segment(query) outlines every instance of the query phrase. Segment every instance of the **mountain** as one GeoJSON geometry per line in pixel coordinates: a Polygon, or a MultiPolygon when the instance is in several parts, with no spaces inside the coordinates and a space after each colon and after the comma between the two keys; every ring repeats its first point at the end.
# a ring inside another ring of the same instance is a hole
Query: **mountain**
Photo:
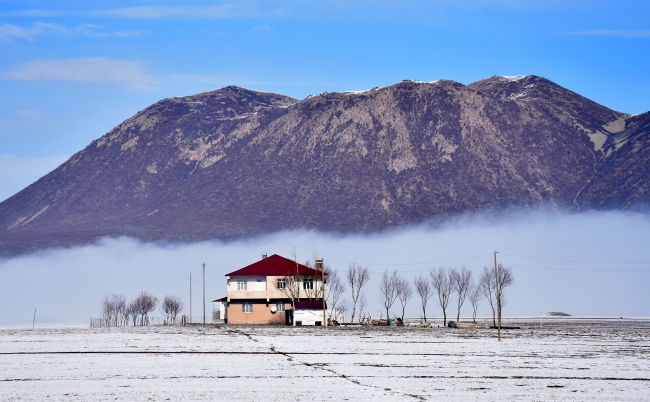
{"type": "Polygon", "coordinates": [[[390,86],[363,91],[318,94],[299,101],[290,97],[231,86],[192,96],[166,99],[148,107],[87,146],[55,170],[0,204],[0,255],[13,255],[50,247],[83,244],[105,236],[130,236],[149,241],[196,241],[208,239],[230,239],[294,228],[310,228],[332,232],[370,232],[468,213],[549,204],[561,210],[610,209],[644,209],[649,203],[650,113],[634,116],[608,109],[540,76],[492,77],[467,85],[447,80],[425,82],[406,80],[390,86]]]}

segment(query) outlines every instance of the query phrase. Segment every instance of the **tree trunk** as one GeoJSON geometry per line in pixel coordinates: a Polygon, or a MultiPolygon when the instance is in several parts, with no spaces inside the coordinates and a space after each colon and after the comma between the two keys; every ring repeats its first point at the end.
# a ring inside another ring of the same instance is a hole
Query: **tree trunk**
{"type": "Polygon", "coordinates": [[[443,327],[446,327],[446,309],[443,309],[443,327]]]}
{"type": "Polygon", "coordinates": [[[497,327],[496,326],[496,318],[494,306],[491,306],[493,314],[493,326],[497,327]]]}

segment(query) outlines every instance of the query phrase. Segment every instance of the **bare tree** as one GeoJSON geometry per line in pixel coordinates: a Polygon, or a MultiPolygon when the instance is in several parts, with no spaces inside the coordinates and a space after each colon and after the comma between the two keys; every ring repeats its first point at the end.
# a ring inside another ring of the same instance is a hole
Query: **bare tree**
{"type": "Polygon", "coordinates": [[[176,296],[170,296],[166,295],[164,298],[160,308],[166,316],[168,323],[173,325],[179,312],[183,311],[184,304],[180,298],[176,296]]]}
{"type": "Polygon", "coordinates": [[[495,283],[495,278],[494,268],[484,267],[479,280],[479,284],[482,294],[487,298],[489,303],[492,310],[493,320],[493,326],[496,326],[496,313],[495,306],[496,306],[494,294],[496,284],[495,283]]]}
{"type": "Polygon", "coordinates": [[[472,282],[472,272],[470,271],[464,266],[459,270],[454,269],[450,270],[450,273],[452,281],[452,286],[458,296],[458,300],[457,321],[459,321],[461,308],[470,290],[472,282]]]}
{"type": "Polygon", "coordinates": [[[126,300],[124,296],[120,294],[114,294],[110,296],[105,296],[101,304],[102,316],[105,321],[107,326],[117,326],[124,325],[128,318],[126,300]]]}
{"type": "Polygon", "coordinates": [[[492,309],[492,325],[496,327],[497,323],[496,312],[496,302],[495,297],[496,291],[496,277],[494,274],[494,268],[487,267],[483,267],[483,271],[479,282],[481,287],[481,291],[490,304],[490,308],[492,309]]]}
{"type": "Polygon", "coordinates": [[[114,307],[114,314],[116,325],[125,325],[128,320],[127,308],[126,299],[124,295],[120,294],[113,294],[111,300],[112,298],[112,303],[114,307]]]}
{"type": "Polygon", "coordinates": [[[473,310],[473,322],[476,323],[476,315],[479,302],[481,297],[481,293],[482,291],[480,283],[475,283],[477,284],[472,283],[468,296],[472,306],[473,310]]]}
{"type": "Polygon", "coordinates": [[[428,301],[431,296],[431,286],[429,280],[421,275],[419,275],[414,282],[416,291],[420,295],[421,299],[422,308],[424,321],[427,322],[426,315],[426,309],[428,301]]]}
{"type": "Polygon", "coordinates": [[[329,273],[332,269],[328,266],[323,266],[324,275],[321,274],[317,262],[321,259],[318,250],[312,250],[314,261],[313,265],[311,260],[308,260],[304,265],[310,268],[318,270],[318,274],[312,275],[303,275],[302,277],[304,294],[308,300],[322,300],[324,292],[327,299],[327,294],[325,286],[322,282],[322,277],[324,277],[326,283],[328,283],[329,277],[329,273]]]}
{"type": "Polygon", "coordinates": [[[407,280],[403,278],[399,278],[397,282],[397,296],[400,301],[402,309],[402,313],[401,317],[402,323],[404,320],[405,308],[408,302],[414,293],[410,284],[407,280]]]}
{"type": "Polygon", "coordinates": [[[345,291],[345,285],[341,279],[337,271],[330,269],[332,268],[327,267],[326,271],[327,277],[327,285],[326,300],[329,305],[330,311],[330,318],[331,320],[331,315],[335,312],[337,304],[339,303],[340,299],[345,291]]]}
{"type": "Polygon", "coordinates": [[[128,314],[130,315],[133,322],[133,326],[135,327],[137,322],[137,319],[139,312],[138,302],[136,298],[129,303],[129,304],[127,308],[128,314]]]}
{"type": "Polygon", "coordinates": [[[497,301],[496,282],[496,277],[493,267],[484,267],[484,268],[479,281],[482,293],[488,299],[493,315],[493,326],[496,326],[496,312],[505,305],[504,289],[509,286],[514,282],[514,279],[511,268],[498,264],[499,278],[499,296],[497,301]]]}
{"type": "Polygon", "coordinates": [[[365,296],[366,295],[362,293],[359,299],[359,310],[358,308],[359,314],[359,322],[362,322],[362,318],[364,315],[364,310],[366,309],[367,305],[367,300],[365,296]]]}
{"type": "Polygon", "coordinates": [[[299,264],[297,261],[297,254],[295,245],[290,246],[292,256],[295,264],[295,271],[293,268],[282,277],[279,277],[274,285],[276,289],[283,293],[290,301],[293,309],[295,306],[295,301],[300,301],[300,289],[303,285],[303,277],[300,273],[299,264]]]}
{"type": "Polygon", "coordinates": [[[446,326],[446,309],[448,305],[450,296],[453,290],[449,271],[441,267],[437,269],[432,269],[430,272],[431,282],[433,289],[437,292],[439,303],[442,309],[444,318],[443,325],[446,326]]]}
{"type": "Polygon", "coordinates": [[[339,314],[342,316],[343,320],[344,324],[347,318],[347,314],[350,308],[350,303],[347,299],[343,299],[340,303],[340,305],[338,309],[339,314]]]}
{"type": "Polygon", "coordinates": [[[398,295],[398,283],[400,280],[399,276],[396,270],[389,274],[387,270],[384,273],[381,280],[380,285],[380,300],[385,309],[387,316],[387,325],[389,322],[389,310],[394,303],[398,295]]]}
{"type": "Polygon", "coordinates": [[[146,316],[151,312],[155,310],[158,303],[157,297],[143,290],[136,298],[134,301],[137,313],[139,315],[142,317],[141,325],[147,325],[146,316]]]}
{"type": "Polygon", "coordinates": [[[102,317],[106,322],[109,327],[114,313],[114,306],[112,300],[112,298],[108,296],[105,296],[101,303],[101,311],[102,317]]]}
{"type": "Polygon", "coordinates": [[[360,266],[355,263],[351,263],[348,268],[346,275],[347,282],[351,289],[352,307],[351,323],[354,323],[355,314],[356,312],[357,302],[361,294],[361,290],[365,284],[369,281],[370,277],[370,272],[368,268],[360,266]]]}
{"type": "Polygon", "coordinates": [[[514,282],[514,277],[512,273],[512,269],[510,267],[506,267],[501,264],[498,264],[499,282],[499,290],[497,299],[497,303],[498,307],[502,310],[503,306],[507,303],[504,295],[504,289],[509,286],[514,282]]]}

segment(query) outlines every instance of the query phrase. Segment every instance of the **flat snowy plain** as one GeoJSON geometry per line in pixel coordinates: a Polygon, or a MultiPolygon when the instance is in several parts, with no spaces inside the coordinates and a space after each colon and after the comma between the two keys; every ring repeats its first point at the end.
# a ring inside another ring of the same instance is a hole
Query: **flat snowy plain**
{"type": "Polygon", "coordinates": [[[21,329],[0,329],[0,399],[4,401],[31,400],[99,401],[104,400],[158,400],[291,401],[336,400],[362,401],[405,400],[603,400],[611,401],[650,400],[650,320],[544,319],[543,327],[539,329],[539,320],[506,321],[506,325],[522,325],[522,330],[506,330],[499,344],[494,330],[480,330],[364,327],[312,328],[223,326],[219,327],[165,327],[92,329],[80,327],[21,329]]]}

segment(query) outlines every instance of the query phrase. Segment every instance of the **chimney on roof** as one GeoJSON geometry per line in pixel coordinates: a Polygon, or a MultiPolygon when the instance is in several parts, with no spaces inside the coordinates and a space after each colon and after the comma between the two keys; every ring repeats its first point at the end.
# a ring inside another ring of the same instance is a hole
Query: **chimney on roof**
{"type": "Polygon", "coordinates": [[[323,266],[324,260],[322,259],[317,259],[315,260],[316,270],[321,271],[323,270],[323,266]]]}
{"type": "Polygon", "coordinates": [[[262,259],[266,259],[267,257],[267,253],[263,253],[262,255],[262,259]]]}

